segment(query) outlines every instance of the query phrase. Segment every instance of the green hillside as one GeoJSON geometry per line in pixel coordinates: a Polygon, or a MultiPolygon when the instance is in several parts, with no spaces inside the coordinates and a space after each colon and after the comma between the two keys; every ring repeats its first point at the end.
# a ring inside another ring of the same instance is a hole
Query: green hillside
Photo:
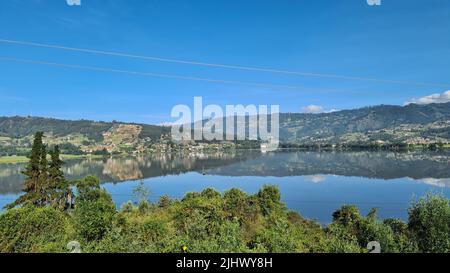
{"type": "Polygon", "coordinates": [[[29,152],[32,136],[39,131],[45,132],[46,136],[46,143],[50,145],[59,144],[64,153],[71,154],[79,154],[97,152],[107,149],[113,151],[120,151],[123,146],[132,146],[132,148],[143,147],[145,143],[158,141],[163,135],[168,133],[170,128],[152,125],[114,122],[101,122],[85,120],[79,120],[75,121],[38,117],[0,117],[0,156],[11,155],[25,155],[29,152]]]}
{"type": "MultiPolygon", "coordinates": [[[[433,145],[438,144],[447,147],[450,143],[450,103],[421,105],[413,104],[405,106],[393,106],[385,105],[317,114],[293,113],[280,113],[280,140],[283,145],[362,145],[385,144],[433,145]]],[[[26,155],[30,149],[31,139],[36,131],[45,131],[47,144],[51,145],[60,144],[64,154],[73,154],[98,153],[104,151],[126,153],[143,152],[151,150],[167,151],[172,148],[170,141],[170,128],[152,125],[114,122],[102,122],[83,120],[72,121],[38,117],[0,117],[0,156],[11,155],[26,155]]],[[[249,128],[248,117],[245,126],[249,128]]]]}
{"type": "Polygon", "coordinates": [[[311,142],[322,140],[325,142],[337,142],[347,134],[367,134],[381,132],[380,130],[400,129],[402,131],[401,127],[407,127],[412,130],[426,127],[434,123],[438,123],[441,125],[429,126],[432,131],[448,138],[450,115],[450,103],[444,103],[442,104],[436,104],[422,105],[412,104],[405,106],[394,106],[384,105],[351,110],[347,110],[329,113],[317,114],[281,114],[280,119],[280,132],[282,141],[287,142],[311,142]]]}
{"type": "Polygon", "coordinates": [[[297,143],[333,143],[331,144],[354,142],[361,142],[365,143],[373,141],[402,142],[411,142],[411,143],[423,141],[448,142],[450,129],[450,103],[436,104],[422,105],[412,104],[405,106],[395,106],[383,105],[352,110],[348,110],[319,114],[280,114],[280,137],[282,142],[297,143]]]}
{"type": "MultiPolygon", "coordinates": [[[[16,116],[14,117],[0,117],[0,136],[4,136],[16,138],[20,138],[32,135],[38,131],[48,132],[55,136],[61,137],[76,133],[84,135],[88,138],[95,141],[100,141],[104,138],[102,134],[110,129],[116,124],[132,124],[134,123],[106,122],[101,122],[85,120],[79,120],[73,121],[39,117],[22,117],[16,116]]],[[[144,124],[135,124],[144,127],[141,133],[141,137],[159,138],[166,130],[164,127],[144,124]]]]}

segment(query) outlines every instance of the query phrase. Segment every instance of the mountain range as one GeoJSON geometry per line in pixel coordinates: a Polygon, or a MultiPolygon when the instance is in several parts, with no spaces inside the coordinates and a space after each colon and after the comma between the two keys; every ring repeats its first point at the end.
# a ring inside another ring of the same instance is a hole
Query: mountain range
{"type": "Polygon", "coordinates": [[[280,138],[282,142],[305,143],[332,143],[355,142],[385,141],[396,142],[419,142],[423,141],[448,142],[450,139],[450,103],[442,103],[440,104],[429,104],[425,105],[411,104],[404,106],[383,105],[350,110],[346,110],[329,113],[315,114],[307,114],[289,113],[280,115],[280,138]]]}
{"type": "MultiPolygon", "coordinates": [[[[402,143],[415,144],[450,143],[450,103],[445,103],[424,105],[412,104],[404,106],[382,105],[350,110],[345,110],[328,113],[311,114],[307,113],[280,113],[280,143],[301,145],[322,144],[357,144],[380,143],[402,143]]],[[[46,133],[48,144],[62,144],[67,153],[89,153],[100,150],[117,151],[121,152],[144,151],[152,144],[164,142],[170,142],[170,127],[134,123],[110,122],[101,122],[85,120],[73,121],[39,117],[0,117],[0,155],[23,154],[29,149],[34,133],[41,130],[46,133]]]]}

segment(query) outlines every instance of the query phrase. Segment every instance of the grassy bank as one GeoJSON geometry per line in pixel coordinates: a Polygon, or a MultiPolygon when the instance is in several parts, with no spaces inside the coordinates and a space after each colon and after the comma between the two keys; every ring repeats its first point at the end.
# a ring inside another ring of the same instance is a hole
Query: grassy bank
{"type": "MultiPolygon", "coordinates": [[[[126,203],[120,209],[116,208],[109,193],[100,188],[97,178],[89,177],[77,183],[77,193],[75,207],[68,211],[60,211],[51,207],[38,207],[31,205],[9,210],[0,215],[0,252],[67,252],[67,243],[75,240],[80,243],[83,252],[130,253],[142,252],[157,253],[192,252],[247,252],[254,253],[309,252],[334,253],[338,252],[367,253],[367,242],[378,241],[381,245],[382,252],[450,252],[450,203],[445,197],[429,195],[410,205],[408,223],[395,219],[378,220],[375,209],[364,217],[355,206],[344,206],[333,214],[333,222],[325,228],[316,222],[305,219],[299,214],[286,208],[281,201],[281,194],[275,186],[265,186],[257,194],[249,195],[237,189],[231,189],[222,194],[212,189],[189,193],[179,200],[163,197],[156,203],[146,201],[145,194],[137,195],[141,197],[139,204],[126,203]]],[[[137,193],[146,191],[141,188],[137,193]]]]}
{"type": "MultiPolygon", "coordinates": [[[[0,157],[0,164],[8,164],[25,163],[29,161],[28,157],[24,156],[2,156],[4,157],[0,157]]],[[[60,156],[62,160],[78,159],[89,158],[103,158],[103,156],[101,155],[76,155],[64,154],[60,156]]]]}
{"type": "Polygon", "coordinates": [[[0,164],[6,164],[23,163],[28,162],[28,158],[25,156],[2,156],[4,157],[0,157],[0,164]]]}

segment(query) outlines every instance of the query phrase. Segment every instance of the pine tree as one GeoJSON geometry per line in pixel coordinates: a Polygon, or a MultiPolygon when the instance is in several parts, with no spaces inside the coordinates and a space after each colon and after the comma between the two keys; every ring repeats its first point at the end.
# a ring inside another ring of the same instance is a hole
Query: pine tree
{"type": "Polygon", "coordinates": [[[56,145],[51,153],[50,151],[51,160],[49,166],[48,175],[49,173],[48,182],[48,188],[50,195],[50,201],[52,206],[59,209],[64,210],[72,207],[73,195],[69,182],[65,179],[63,171],[61,169],[64,162],[60,158],[60,151],[59,146],[56,145]]]}
{"type": "Polygon", "coordinates": [[[39,165],[40,171],[40,173],[37,186],[37,206],[42,207],[47,205],[49,201],[49,193],[48,188],[49,190],[48,179],[48,168],[47,153],[47,149],[46,145],[43,144],[41,147],[41,157],[39,165]]]}
{"type": "Polygon", "coordinates": [[[60,149],[56,145],[53,150],[49,153],[51,158],[50,163],[47,159],[47,147],[43,143],[44,134],[41,132],[36,132],[31,153],[29,157],[30,160],[23,173],[26,177],[25,181],[24,194],[15,201],[4,208],[10,209],[25,204],[31,204],[38,207],[52,206],[61,210],[70,209],[73,205],[73,194],[70,183],[65,179],[63,171],[61,169],[64,163],[60,158],[60,149]]]}
{"type": "Polygon", "coordinates": [[[43,143],[44,132],[36,132],[34,139],[31,153],[29,157],[29,162],[25,169],[22,173],[26,176],[24,188],[25,193],[12,203],[4,207],[9,209],[14,207],[28,203],[36,205],[40,205],[39,192],[41,187],[40,183],[42,178],[41,170],[42,164],[42,154],[45,150],[43,143]]]}

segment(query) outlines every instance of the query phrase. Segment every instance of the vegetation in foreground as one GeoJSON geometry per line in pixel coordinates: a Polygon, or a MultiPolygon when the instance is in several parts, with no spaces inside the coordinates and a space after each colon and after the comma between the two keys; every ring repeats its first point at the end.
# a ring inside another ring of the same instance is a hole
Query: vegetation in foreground
{"type": "Polygon", "coordinates": [[[315,222],[304,219],[298,213],[288,210],[280,200],[280,193],[276,187],[266,185],[256,195],[249,195],[237,189],[232,189],[222,194],[212,189],[206,189],[199,193],[188,193],[182,200],[173,200],[164,196],[155,204],[142,199],[137,206],[130,203],[125,204],[117,211],[110,195],[100,187],[99,181],[94,177],[89,177],[77,182],[77,194],[74,209],[65,210],[56,207],[27,204],[19,208],[13,208],[0,215],[0,252],[68,252],[67,243],[75,240],[80,243],[83,252],[135,252],[165,253],[182,252],[183,247],[187,246],[187,252],[324,252],[334,252],[358,253],[369,252],[366,248],[368,241],[379,241],[383,252],[450,252],[450,205],[448,200],[440,196],[429,195],[412,204],[409,210],[409,222],[405,223],[397,219],[378,220],[375,210],[363,217],[355,206],[344,206],[333,214],[333,222],[324,228],[315,222]]]}
{"type": "Polygon", "coordinates": [[[30,161],[24,173],[27,177],[25,192],[18,200],[8,206],[8,210],[0,215],[0,252],[68,252],[67,244],[72,241],[79,241],[83,252],[200,252],[354,252],[367,252],[367,242],[378,241],[383,252],[425,252],[429,253],[450,252],[450,201],[442,196],[429,194],[410,205],[408,223],[395,219],[378,220],[376,210],[372,210],[367,216],[362,216],[356,207],[347,205],[334,212],[332,224],[322,228],[318,223],[304,219],[298,213],[288,210],[282,202],[279,190],[273,186],[265,186],[257,194],[249,195],[237,189],[231,189],[222,194],[210,188],[198,193],[188,193],[180,201],[164,196],[156,203],[148,203],[148,191],[141,185],[134,190],[140,200],[137,206],[127,203],[117,210],[109,193],[100,187],[98,178],[90,177],[71,183],[65,180],[59,169],[62,163],[59,159],[57,149],[51,152],[51,160],[47,162],[46,150],[40,139],[43,135],[36,135],[30,161]]]}

